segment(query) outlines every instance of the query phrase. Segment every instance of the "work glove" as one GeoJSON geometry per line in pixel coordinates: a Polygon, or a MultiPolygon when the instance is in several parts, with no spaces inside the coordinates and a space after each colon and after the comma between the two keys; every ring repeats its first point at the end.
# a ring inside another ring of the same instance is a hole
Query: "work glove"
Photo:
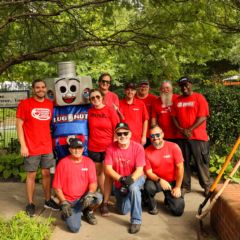
{"type": "Polygon", "coordinates": [[[83,196],[81,200],[82,205],[82,209],[86,209],[88,207],[93,204],[93,203],[97,198],[95,194],[96,193],[89,192],[83,196]]]}
{"type": "Polygon", "coordinates": [[[71,204],[67,201],[66,200],[61,203],[61,208],[64,218],[67,218],[71,216],[72,215],[72,211],[71,204]]]}
{"type": "Polygon", "coordinates": [[[124,186],[128,187],[135,182],[134,181],[134,180],[131,176],[131,175],[128,176],[120,177],[119,180],[120,183],[124,186]]]}

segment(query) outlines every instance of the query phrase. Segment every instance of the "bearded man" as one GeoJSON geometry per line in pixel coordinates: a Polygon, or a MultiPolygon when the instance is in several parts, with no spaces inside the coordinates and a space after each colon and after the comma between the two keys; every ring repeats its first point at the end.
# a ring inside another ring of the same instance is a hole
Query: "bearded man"
{"type": "Polygon", "coordinates": [[[174,101],[178,96],[178,95],[173,93],[173,89],[171,81],[163,81],[160,86],[160,96],[153,104],[152,108],[151,125],[153,126],[157,124],[160,126],[164,133],[164,139],[166,139],[169,141],[175,141],[175,134],[177,130],[174,124],[171,116],[172,106],[172,105],[174,101]]]}

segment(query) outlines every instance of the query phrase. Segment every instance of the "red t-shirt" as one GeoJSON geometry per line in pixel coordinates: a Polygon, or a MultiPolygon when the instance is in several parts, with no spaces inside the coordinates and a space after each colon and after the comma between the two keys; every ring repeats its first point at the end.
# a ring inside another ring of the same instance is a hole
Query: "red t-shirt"
{"type": "MultiPolygon", "coordinates": [[[[131,141],[129,147],[126,149],[122,149],[118,147],[118,143],[116,142],[113,143],[107,148],[104,163],[104,165],[111,165],[113,169],[114,170],[119,174],[122,176],[127,176],[131,174],[135,171],[137,167],[143,167],[145,164],[145,156],[143,146],[138,143],[131,141]]],[[[118,189],[121,185],[119,183],[119,182],[115,181],[115,185],[118,189]]]]}
{"type": "Polygon", "coordinates": [[[157,149],[152,145],[146,148],[145,150],[146,162],[145,171],[152,169],[153,173],[154,173],[161,178],[169,182],[175,181],[176,179],[176,165],[184,161],[183,158],[182,153],[178,145],[174,143],[166,141],[164,141],[164,145],[161,149],[157,149]]]}
{"type": "Polygon", "coordinates": [[[81,163],[76,163],[72,160],[70,156],[67,156],[60,161],[57,166],[56,169],[52,186],[55,189],[61,189],[65,197],[68,201],[73,201],[80,198],[82,196],[87,192],[89,188],[89,184],[97,182],[95,165],[91,159],[85,156],[83,156],[81,163]]]}
{"type": "Polygon", "coordinates": [[[48,154],[52,152],[52,141],[50,133],[50,123],[52,118],[53,106],[53,102],[45,98],[43,102],[38,101],[33,98],[29,98],[24,100],[19,103],[16,115],[16,117],[24,121],[23,126],[25,141],[29,151],[29,155],[31,156],[35,155],[48,154]]]}
{"type": "Polygon", "coordinates": [[[122,113],[125,119],[123,120],[129,125],[129,129],[130,127],[132,133],[132,137],[131,139],[135,141],[140,143],[141,141],[143,126],[143,124],[145,120],[149,120],[149,116],[145,105],[142,101],[134,98],[132,104],[128,104],[126,100],[124,99],[120,101],[120,110],[122,113]]]}
{"type": "MultiPolygon", "coordinates": [[[[158,124],[162,129],[164,133],[164,138],[167,139],[174,139],[176,136],[177,129],[174,124],[171,116],[172,106],[164,107],[162,105],[162,101],[160,96],[159,98],[154,101],[152,108],[152,118],[154,118],[156,119],[158,124]]],[[[172,102],[179,96],[175,94],[174,94],[172,96],[172,102]]]]}
{"type": "Polygon", "coordinates": [[[140,100],[144,102],[148,112],[150,118],[151,116],[152,110],[152,106],[154,102],[157,98],[158,97],[154,95],[149,93],[147,96],[148,97],[142,98],[138,97],[140,96],[135,95],[135,98],[140,100]]]}
{"type": "Polygon", "coordinates": [[[88,145],[88,149],[95,152],[104,152],[109,145],[113,142],[114,136],[114,131],[116,126],[119,121],[119,117],[114,109],[108,106],[104,106],[103,108],[99,109],[93,108],[89,109],[88,114],[89,134],[88,145]]]}
{"type": "MultiPolygon", "coordinates": [[[[174,102],[172,110],[172,116],[175,116],[181,128],[187,129],[191,127],[198,117],[208,117],[209,115],[209,109],[208,104],[204,96],[198,93],[193,92],[192,95],[188,96],[184,96],[182,95],[177,98],[174,102]]],[[[206,119],[201,125],[194,129],[193,129],[191,138],[189,139],[194,139],[199,140],[208,141],[208,137],[206,129],[206,119]]],[[[185,138],[185,136],[178,131],[177,130],[176,138],[185,138]]]]}
{"type": "Polygon", "coordinates": [[[110,107],[114,107],[113,106],[114,103],[118,108],[119,106],[119,99],[117,95],[117,94],[114,93],[110,91],[108,91],[104,97],[104,101],[103,99],[104,104],[110,107]]]}

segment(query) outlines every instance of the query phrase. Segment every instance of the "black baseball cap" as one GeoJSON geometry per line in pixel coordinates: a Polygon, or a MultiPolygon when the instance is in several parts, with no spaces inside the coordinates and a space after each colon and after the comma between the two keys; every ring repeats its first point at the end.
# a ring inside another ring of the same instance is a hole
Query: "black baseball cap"
{"type": "Polygon", "coordinates": [[[136,90],[137,87],[135,83],[131,82],[127,82],[129,83],[126,83],[124,89],[129,89],[130,88],[136,90]]]}
{"type": "Polygon", "coordinates": [[[119,129],[123,129],[130,130],[130,129],[127,123],[121,122],[117,124],[115,128],[115,132],[119,130],[119,129]]]}
{"type": "Polygon", "coordinates": [[[81,139],[75,138],[70,138],[69,141],[69,147],[72,148],[80,148],[84,147],[84,145],[83,141],[79,140],[81,139]]]}
{"type": "Polygon", "coordinates": [[[140,81],[139,86],[144,85],[149,85],[149,81],[145,79],[145,80],[140,81]]]}
{"type": "Polygon", "coordinates": [[[192,83],[192,81],[189,77],[185,76],[183,77],[182,77],[178,80],[178,84],[179,86],[183,85],[188,82],[191,83],[192,83]]]}

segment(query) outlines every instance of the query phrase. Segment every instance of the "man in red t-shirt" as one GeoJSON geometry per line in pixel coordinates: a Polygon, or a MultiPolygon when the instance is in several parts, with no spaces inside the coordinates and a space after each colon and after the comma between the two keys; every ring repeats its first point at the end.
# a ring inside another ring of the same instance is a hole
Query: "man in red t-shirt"
{"type": "Polygon", "coordinates": [[[147,133],[149,116],[145,105],[141,100],[134,98],[136,93],[136,87],[135,83],[127,83],[125,86],[124,94],[125,92],[125,97],[124,99],[120,101],[120,110],[124,117],[123,121],[127,123],[129,126],[132,133],[132,140],[133,140],[144,145],[146,144],[146,137],[147,133]]]}
{"type": "Polygon", "coordinates": [[[143,146],[136,142],[131,140],[131,132],[129,126],[125,123],[121,122],[116,125],[115,131],[115,138],[118,140],[107,148],[106,155],[104,162],[105,169],[105,173],[109,176],[114,180],[115,188],[115,194],[117,202],[117,207],[120,213],[126,215],[129,211],[131,214],[131,223],[129,229],[129,233],[133,234],[137,233],[140,229],[142,218],[141,196],[141,192],[140,190],[143,186],[145,180],[143,174],[143,168],[145,164],[145,159],[143,146]]]}
{"type": "Polygon", "coordinates": [[[147,178],[144,186],[144,190],[143,199],[148,204],[148,213],[155,215],[158,213],[156,200],[154,198],[155,194],[161,191],[163,191],[165,198],[164,203],[169,206],[169,208],[173,215],[177,216],[181,216],[183,213],[185,205],[183,197],[181,195],[181,187],[183,176],[184,171],[183,162],[183,157],[180,149],[177,144],[163,140],[164,134],[162,130],[158,125],[153,125],[150,130],[150,136],[152,145],[145,149],[146,162],[145,171],[147,178]]]}
{"type": "Polygon", "coordinates": [[[184,158],[184,177],[182,186],[183,190],[182,192],[186,193],[191,191],[191,171],[190,166],[191,156],[192,154],[194,158],[200,185],[204,190],[204,196],[208,195],[210,186],[209,161],[209,140],[208,135],[206,129],[206,121],[209,115],[209,109],[208,104],[204,96],[198,93],[192,91],[192,80],[188,77],[181,77],[178,82],[181,89],[182,95],[177,98],[174,102],[172,113],[173,120],[175,125],[178,130],[176,134],[177,141],[182,151],[184,158]]]}
{"type": "MultiPolygon", "coordinates": [[[[135,98],[140,100],[143,101],[146,107],[148,112],[149,118],[151,118],[152,114],[152,106],[155,101],[156,101],[157,97],[149,92],[150,87],[149,86],[149,81],[147,80],[142,80],[139,85],[137,92],[135,96],[135,98]]],[[[145,145],[144,146],[145,148],[151,144],[151,142],[149,136],[149,132],[150,124],[148,124],[147,139],[147,141],[145,145]]]]}
{"type": "Polygon", "coordinates": [[[27,192],[28,204],[26,207],[26,213],[30,216],[34,216],[35,212],[35,206],[33,202],[33,198],[35,187],[35,180],[37,171],[39,164],[41,165],[42,179],[45,201],[44,207],[54,210],[59,210],[59,206],[51,198],[50,173],[50,168],[54,166],[54,160],[52,150],[52,142],[50,132],[50,123],[52,118],[53,102],[45,98],[47,90],[46,88],[46,84],[43,80],[39,79],[32,82],[33,97],[24,100],[19,103],[16,115],[16,125],[18,137],[21,146],[20,153],[24,158],[24,168],[27,173],[26,186],[27,184],[27,192]]]}
{"type": "Polygon", "coordinates": [[[175,141],[175,135],[177,130],[173,122],[171,115],[172,108],[173,102],[177,97],[179,95],[173,94],[173,89],[171,81],[164,81],[161,83],[160,90],[160,97],[154,102],[152,107],[151,124],[153,126],[157,124],[160,126],[164,133],[164,139],[168,140],[169,141],[175,141]]]}
{"type": "Polygon", "coordinates": [[[53,187],[60,201],[62,210],[63,217],[70,231],[75,233],[79,231],[81,226],[81,214],[83,211],[83,215],[89,223],[93,225],[97,224],[97,220],[94,215],[93,210],[97,208],[101,204],[102,200],[102,195],[96,192],[97,188],[97,182],[96,171],[95,166],[91,159],[83,155],[84,146],[84,142],[77,138],[69,138],[69,150],[71,155],[64,158],[58,163],[55,174],[53,182],[53,187]]]}

